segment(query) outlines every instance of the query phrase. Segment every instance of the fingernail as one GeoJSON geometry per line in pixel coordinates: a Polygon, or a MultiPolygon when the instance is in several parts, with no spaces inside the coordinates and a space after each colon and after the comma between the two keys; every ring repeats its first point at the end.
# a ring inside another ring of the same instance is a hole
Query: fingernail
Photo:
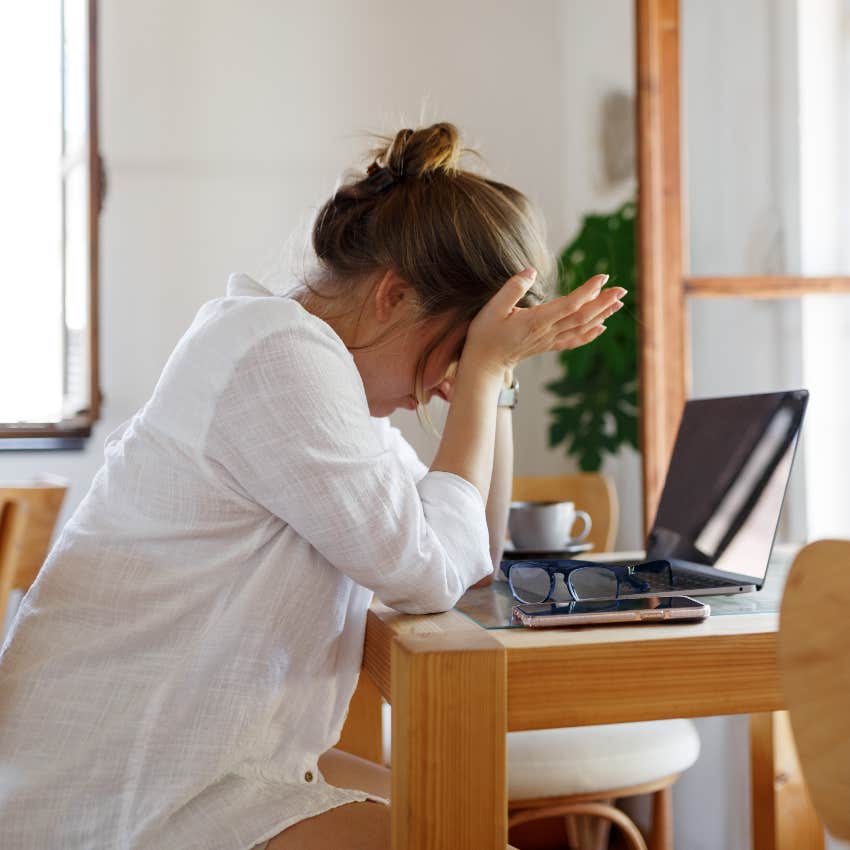
{"type": "Polygon", "coordinates": [[[530,267],[523,270],[520,274],[525,277],[533,281],[537,277],[537,272],[535,268],[530,267]]]}
{"type": "Polygon", "coordinates": [[[624,288],[620,287],[616,287],[613,291],[617,293],[618,293],[618,298],[621,298],[625,296],[628,292],[629,291],[624,288]]]}
{"type": "Polygon", "coordinates": [[[609,274],[608,276],[607,274],[602,276],[602,280],[601,285],[603,286],[607,283],[609,279],[609,274]]]}

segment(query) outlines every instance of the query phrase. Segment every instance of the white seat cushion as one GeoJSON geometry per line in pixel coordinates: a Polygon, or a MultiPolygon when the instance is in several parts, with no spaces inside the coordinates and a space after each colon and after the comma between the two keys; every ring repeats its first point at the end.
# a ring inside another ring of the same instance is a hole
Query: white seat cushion
{"type": "Polygon", "coordinates": [[[669,720],[583,727],[510,732],[507,737],[508,794],[510,801],[601,792],[647,783],[684,770],[691,766],[699,755],[700,743],[696,729],[688,719],[669,720]]]}

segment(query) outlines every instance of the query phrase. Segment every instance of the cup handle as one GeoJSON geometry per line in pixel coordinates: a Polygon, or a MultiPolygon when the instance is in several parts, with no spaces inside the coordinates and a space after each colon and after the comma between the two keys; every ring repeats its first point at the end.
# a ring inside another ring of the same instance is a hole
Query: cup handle
{"type": "Polygon", "coordinates": [[[592,526],[592,521],[588,513],[583,511],[578,510],[574,513],[576,518],[580,518],[583,522],[584,526],[580,534],[568,540],[568,544],[574,544],[583,542],[587,537],[591,530],[592,526]]]}

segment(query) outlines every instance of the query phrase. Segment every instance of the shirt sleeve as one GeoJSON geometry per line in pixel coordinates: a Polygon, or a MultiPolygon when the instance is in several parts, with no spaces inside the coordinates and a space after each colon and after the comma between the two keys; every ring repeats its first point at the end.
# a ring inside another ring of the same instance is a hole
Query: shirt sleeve
{"type": "Polygon", "coordinates": [[[386,604],[411,614],[449,610],[469,586],[492,571],[483,501],[477,489],[467,480],[448,472],[425,472],[418,482],[397,451],[385,446],[370,416],[363,386],[351,356],[338,340],[316,328],[302,326],[276,331],[257,342],[240,358],[215,405],[203,451],[210,463],[221,466],[244,494],[287,523],[338,569],[373,592],[386,604]]]}

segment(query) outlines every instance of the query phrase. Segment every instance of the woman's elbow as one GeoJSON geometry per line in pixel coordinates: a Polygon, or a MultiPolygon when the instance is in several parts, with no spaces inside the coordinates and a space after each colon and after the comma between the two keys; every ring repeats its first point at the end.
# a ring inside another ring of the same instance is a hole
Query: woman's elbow
{"type": "Polygon", "coordinates": [[[474,570],[446,570],[440,577],[434,576],[432,580],[419,585],[414,592],[405,594],[393,600],[381,599],[384,603],[398,611],[411,614],[430,614],[443,613],[452,609],[457,603],[469,587],[492,573],[493,569],[489,557],[482,557],[474,570]]]}

